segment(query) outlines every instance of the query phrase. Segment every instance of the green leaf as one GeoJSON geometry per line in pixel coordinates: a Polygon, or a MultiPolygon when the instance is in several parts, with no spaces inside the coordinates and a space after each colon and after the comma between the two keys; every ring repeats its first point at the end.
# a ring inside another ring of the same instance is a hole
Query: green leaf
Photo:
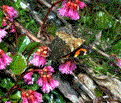
{"type": "MultiPolygon", "coordinates": [[[[26,55],[29,55],[33,49],[37,47],[38,45],[38,47],[42,45],[41,44],[37,42],[33,42],[29,44],[26,49],[26,55]]],[[[33,52],[36,51],[35,49],[33,52]]]]}
{"type": "Polygon", "coordinates": [[[8,98],[3,98],[2,101],[3,99],[3,103],[4,103],[10,99],[8,98]]]}
{"type": "Polygon", "coordinates": [[[17,0],[17,2],[15,2],[14,7],[16,7],[19,11],[20,5],[21,0],[17,0]]]}
{"type": "Polygon", "coordinates": [[[12,71],[15,75],[19,75],[20,74],[26,69],[27,63],[25,58],[22,54],[18,53],[17,53],[12,57],[13,59],[13,60],[11,64],[10,63],[10,67],[12,71]]]}
{"type": "Polygon", "coordinates": [[[97,88],[94,90],[97,97],[101,97],[102,95],[102,91],[98,88],[97,88]]]}
{"type": "Polygon", "coordinates": [[[0,26],[2,26],[2,19],[4,14],[3,13],[1,9],[0,10],[0,26]]]}
{"type": "Polygon", "coordinates": [[[112,44],[112,52],[116,54],[120,54],[121,48],[121,40],[115,44],[112,44]]]}
{"type": "Polygon", "coordinates": [[[19,91],[15,92],[12,96],[11,94],[10,98],[15,100],[16,99],[20,99],[21,97],[21,93],[22,92],[19,91]]]}
{"type": "Polygon", "coordinates": [[[60,93],[58,91],[54,90],[52,91],[48,94],[43,94],[43,98],[44,102],[51,103],[66,103],[66,101],[64,99],[62,95],[60,95],[60,93]]]}
{"type": "Polygon", "coordinates": [[[6,52],[8,51],[8,45],[4,42],[2,41],[0,44],[0,49],[1,49],[6,52]]]}
{"type": "Polygon", "coordinates": [[[104,68],[100,66],[101,67],[97,67],[94,69],[99,70],[103,70],[104,68]]]}
{"type": "Polygon", "coordinates": [[[5,78],[1,81],[0,86],[2,87],[7,89],[7,90],[11,88],[14,84],[11,80],[10,78],[5,78]]]}
{"type": "Polygon", "coordinates": [[[30,90],[35,90],[39,89],[39,88],[38,84],[31,84],[33,85],[28,85],[24,86],[24,88],[29,90],[32,89],[30,90]]]}
{"type": "Polygon", "coordinates": [[[2,92],[1,88],[0,90],[0,97],[4,96],[4,92],[2,92]]]}
{"type": "Polygon", "coordinates": [[[56,29],[57,31],[57,25],[56,27],[55,23],[50,24],[53,26],[47,26],[47,32],[52,33],[50,34],[55,34],[56,29]]]}
{"type": "Polygon", "coordinates": [[[112,23],[110,19],[107,14],[104,13],[106,12],[100,12],[102,11],[96,13],[96,18],[95,22],[96,26],[100,29],[106,29],[112,26],[112,23]]]}
{"type": "Polygon", "coordinates": [[[24,51],[30,42],[30,40],[27,36],[23,36],[18,38],[17,47],[16,47],[18,52],[21,53],[24,51]]]}

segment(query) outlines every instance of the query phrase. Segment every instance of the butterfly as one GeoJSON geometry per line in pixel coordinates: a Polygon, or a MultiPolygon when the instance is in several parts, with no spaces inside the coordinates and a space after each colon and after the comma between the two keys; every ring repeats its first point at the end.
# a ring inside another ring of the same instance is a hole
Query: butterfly
{"type": "Polygon", "coordinates": [[[54,40],[52,41],[51,46],[51,50],[53,51],[51,55],[53,56],[50,56],[54,59],[66,58],[66,59],[70,58],[74,58],[80,56],[80,55],[82,56],[87,54],[88,52],[88,48],[83,45],[85,41],[82,37],[78,37],[74,35],[72,34],[74,34],[73,31],[65,27],[64,27],[60,28],[60,29],[56,31],[56,35],[54,40]]]}

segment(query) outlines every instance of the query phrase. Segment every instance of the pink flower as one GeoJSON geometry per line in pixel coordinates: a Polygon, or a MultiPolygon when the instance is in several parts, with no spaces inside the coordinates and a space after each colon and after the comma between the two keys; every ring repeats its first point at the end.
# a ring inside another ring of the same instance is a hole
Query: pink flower
{"type": "Polygon", "coordinates": [[[44,81],[42,87],[42,91],[45,93],[49,93],[52,89],[48,82],[46,81],[44,81]]]}
{"type": "Polygon", "coordinates": [[[30,60],[30,64],[32,64],[36,66],[42,66],[43,67],[46,63],[46,57],[49,56],[49,49],[48,48],[44,46],[40,46],[40,48],[36,51],[38,52],[34,53],[33,58],[34,59],[30,60]]]}
{"type": "Polygon", "coordinates": [[[10,32],[12,33],[16,33],[14,32],[16,31],[13,25],[12,26],[10,32]]]}
{"type": "Polygon", "coordinates": [[[64,16],[66,15],[67,10],[66,6],[65,8],[58,9],[58,11],[59,15],[63,17],[64,16]]]}
{"type": "Polygon", "coordinates": [[[39,93],[32,90],[27,90],[29,91],[23,91],[21,94],[22,99],[22,103],[38,103],[43,102],[42,98],[42,94],[39,93]]]}
{"type": "Polygon", "coordinates": [[[41,77],[39,77],[36,83],[40,86],[44,85],[43,84],[43,81],[41,77]]]}
{"type": "Polygon", "coordinates": [[[47,80],[47,76],[45,75],[43,76],[43,80],[42,91],[45,93],[49,93],[52,89],[47,80]]]}
{"type": "Polygon", "coordinates": [[[54,68],[53,68],[50,66],[45,66],[43,69],[44,72],[46,72],[46,74],[51,74],[51,76],[53,71],[54,73],[54,68]]]}
{"type": "Polygon", "coordinates": [[[59,82],[53,79],[51,75],[52,75],[52,72],[54,72],[54,68],[53,68],[50,66],[45,66],[44,68],[38,71],[38,72],[40,75],[40,76],[37,81],[36,83],[41,87],[42,87],[42,91],[45,93],[48,93],[59,85],[59,82]]]}
{"type": "Polygon", "coordinates": [[[49,55],[49,49],[45,46],[40,46],[36,53],[37,55],[41,55],[43,57],[48,57],[49,55]]]}
{"type": "Polygon", "coordinates": [[[4,102],[7,103],[11,103],[9,100],[8,102],[4,102]]]}
{"type": "Polygon", "coordinates": [[[76,3],[79,5],[80,9],[84,9],[85,5],[86,7],[85,3],[78,0],[76,0],[76,3]]]}
{"type": "Polygon", "coordinates": [[[28,98],[23,97],[22,99],[22,103],[29,103],[27,99],[28,98]]]}
{"type": "Polygon", "coordinates": [[[59,9],[58,10],[59,15],[67,17],[69,17],[74,20],[76,20],[80,18],[78,13],[77,8],[79,5],[80,9],[83,9],[85,7],[85,3],[78,0],[74,0],[72,1],[68,0],[64,0],[62,6],[62,7],[63,8],[59,9]]]}
{"type": "Polygon", "coordinates": [[[44,75],[41,77],[40,76],[36,83],[40,86],[42,87],[42,91],[45,93],[48,93],[52,90],[59,86],[59,82],[53,79],[50,74],[46,75],[48,76],[44,75]]]}
{"type": "Polygon", "coordinates": [[[11,58],[7,55],[5,53],[1,48],[0,51],[0,70],[6,67],[6,65],[9,65],[12,60],[12,58],[11,58]]]}
{"type": "Polygon", "coordinates": [[[66,73],[64,74],[72,74],[73,70],[77,69],[76,68],[76,64],[75,63],[71,61],[68,61],[64,63],[59,66],[59,70],[62,74],[66,73]]]}
{"type": "Polygon", "coordinates": [[[63,8],[59,9],[58,10],[59,15],[63,17],[64,16],[65,16],[68,10],[68,7],[66,6],[67,4],[66,5],[67,1],[65,1],[67,0],[63,1],[62,7],[63,8]]]}
{"type": "Polygon", "coordinates": [[[49,85],[51,86],[52,90],[59,86],[59,82],[51,77],[52,76],[48,75],[49,85]]]}
{"type": "Polygon", "coordinates": [[[36,99],[36,103],[43,102],[42,98],[42,94],[38,93],[39,92],[34,92],[34,95],[36,99]]]}
{"type": "Polygon", "coordinates": [[[42,66],[43,67],[46,63],[46,57],[49,56],[49,49],[48,48],[44,46],[40,46],[40,48],[36,51],[38,52],[34,53],[33,58],[30,62],[30,64],[32,64],[36,66],[42,66]]]}
{"type": "Polygon", "coordinates": [[[15,11],[13,7],[10,7],[6,5],[3,5],[2,8],[3,8],[3,12],[4,12],[11,22],[12,22],[14,17],[17,17],[17,13],[19,12],[15,11]]]}
{"type": "Polygon", "coordinates": [[[77,10],[72,10],[74,9],[70,8],[67,14],[67,16],[73,19],[74,20],[76,20],[80,18],[77,10]]]}
{"type": "Polygon", "coordinates": [[[0,70],[6,67],[6,66],[0,58],[0,70]]]}
{"type": "Polygon", "coordinates": [[[5,37],[7,33],[4,29],[0,29],[0,43],[2,40],[1,38],[4,38],[5,37]]]}
{"type": "Polygon", "coordinates": [[[30,72],[25,75],[23,77],[26,83],[27,82],[29,84],[33,84],[32,78],[33,72],[30,72]]]}
{"type": "Polygon", "coordinates": [[[33,56],[33,58],[30,62],[30,64],[33,64],[35,66],[44,66],[46,63],[46,58],[42,56],[38,55],[35,53],[33,56]]]}
{"type": "Polygon", "coordinates": [[[15,33],[15,29],[13,27],[10,31],[11,33],[15,33]]]}

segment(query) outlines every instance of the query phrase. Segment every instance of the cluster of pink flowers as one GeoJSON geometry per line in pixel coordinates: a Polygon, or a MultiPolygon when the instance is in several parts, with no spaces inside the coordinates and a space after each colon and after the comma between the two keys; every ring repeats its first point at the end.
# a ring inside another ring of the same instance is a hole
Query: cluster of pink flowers
{"type": "Polygon", "coordinates": [[[42,87],[42,91],[45,93],[49,93],[50,91],[55,89],[55,88],[59,86],[59,82],[52,78],[52,72],[54,72],[54,68],[53,68],[50,66],[45,66],[42,71],[40,70],[39,72],[40,76],[37,81],[36,83],[40,86],[42,87]]]}
{"type": "MultiPolygon", "coordinates": [[[[5,15],[5,17],[3,17],[2,24],[2,26],[7,26],[7,25],[6,21],[9,20],[9,21],[13,22],[13,18],[18,16],[17,15],[18,12],[16,10],[15,11],[13,7],[10,7],[6,5],[4,5],[2,6],[3,12],[5,15]]],[[[15,29],[13,25],[9,28],[11,28],[10,32],[13,33],[15,32],[15,29]]]]}
{"type": "Polygon", "coordinates": [[[82,10],[85,6],[85,3],[78,0],[64,0],[62,6],[62,7],[63,8],[59,9],[58,10],[59,15],[67,17],[69,17],[74,20],[76,20],[80,18],[77,10],[79,5],[80,10],[81,8],[82,10]]]}
{"type": "MultiPolygon", "coordinates": [[[[39,69],[38,72],[40,76],[39,77],[36,83],[41,87],[42,87],[42,91],[45,93],[49,93],[50,91],[55,89],[55,88],[59,86],[59,82],[52,78],[52,73],[54,72],[54,68],[53,68],[50,66],[46,66],[42,69],[39,69]]],[[[26,75],[24,75],[23,79],[24,77],[25,82],[28,82],[28,84],[33,84],[32,77],[33,72],[31,72],[27,73],[26,75]]]]}
{"type": "Polygon", "coordinates": [[[5,65],[9,65],[12,60],[12,58],[11,58],[7,55],[5,53],[1,48],[0,50],[0,70],[1,70],[7,66],[5,65]]]}
{"type": "Polygon", "coordinates": [[[4,29],[0,29],[0,43],[2,40],[1,38],[4,38],[5,37],[7,33],[4,29]]]}
{"type": "Polygon", "coordinates": [[[70,60],[66,61],[62,64],[59,66],[59,71],[63,74],[72,74],[73,70],[75,70],[77,68],[75,63],[70,60]]]}
{"type": "Polygon", "coordinates": [[[42,98],[42,94],[39,93],[32,90],[27,90],[29,91],[23,91],[21,94],[22,99],[22,103],[38,103],[43,102],[42,98]]]}
{"type": "Polygon", "coordinates": [[[34,53],[33,58],[30,62],[30,64],[33,64],[35,66],[42,66],[43,67],[46,63],[46,57],[49,56],[49,51],[47,47],[43,46],[42,46],[36,51],[38,52],[34,53]]]}
{"type": "Polygon", "coordinates": [[[14,9],[13,7],[10,7],[6,5],[3,5],[2,7],[3,11],[6,16],[6,19],[8,19],[12,22],[14,17],[17,17],[17,13],[19,13],[15,10],[14,9]]]}
{"type": "MultiPolygon", "coordinates": [[[[50,66],[46,66],[42,69],[38,69],[38,72],[40,76],[39,77],[36,83],[41,87],[42,87],[42,91],[45,93],[48,93],[52,90],[59,86],[59,82],[52,78],[52,73],[54,72],[54,68],[53,68],[50,66]]],[[[32,64],[39,67],[41,66],[42,68],[46,63],[46,57],[49,56],[49,51],[47,47],[43,46],[41,46],[33,56],[33,59],[29,61],[31,62],[28,64],[32,64]]],[[[28,73],[23,77],[26,83],[27,82],[29,84],[33,84],[32,78],[33,72],[30,72],[28,73]]]]}

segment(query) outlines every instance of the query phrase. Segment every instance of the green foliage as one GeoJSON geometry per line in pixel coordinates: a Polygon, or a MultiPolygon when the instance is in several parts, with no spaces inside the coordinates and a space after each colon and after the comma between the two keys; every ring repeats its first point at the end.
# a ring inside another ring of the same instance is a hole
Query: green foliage
{"type": "Polygon", "coordinates": [[[16,48],[19,53],[22,53],[26,48],[30,42],[30,40],[27,36],[23,36],[18,38],[17,47],[16,48]]]}
{"type": "Polygon", "coordinates": [[[12,71],[15,75],[19,75],[26,69],[27,63],[25,58],[22,54],[18,53],[17,52],[14,56],[10,56],[13,58],[12,64],[11,62],[10,67],[12,71]]]}
{"type": "Polygon", "coordinates": [[[11,96],[10,94],[10,99],[12,99],[14,101],[19,101],[17,100],[21,99],[21,92],[19,91],[14,92],[11,96]]]}
{"type": "Polygon", "coordinates": [[[4,14],[3,13],[1,9],[0,10],[0,28],[2,25],[2,19],[4,14]]]}
{"type": "Polygon", "coordinates": [[[120,54],[121,52],[121,40],[119,40],[116,44],[112,44],[112,53],[116,54],[120,54]]]}
{"type": "Polygon", "coordinates": [[[52,34],[53,35],[54,35],[57,29],[57,27],[55,23],[50,24],[53,26],[47,26],[47,32],[52,34]]]}
{"type": "Polygon", "coordinates": [[[97,16],[94,18],[96,18],[95,22],[95,26],[96,24],[98,28],[101,29],[106,29],[112,26],[111,22],[108,15],[106,14],[104,13],[106,12],[100,12],[102,11],[98,12],[94,15],[97,16]]]}
{"type": "Polygon", "coordinates": [[[94,90],[97,97],[101,97],[102,96],[102,92],[99,88],[95,88],[95,90],[94,90]]]}
{"type": "Polygon", "coordinates": [[[4,42],[2,41],[0,44],[0,49],[1,49],[6,52],[8,51],[8,45],[4,42]]]}
{"type": "Polygon", "coordinates": [[[39,88],[38,84],[35,83],[31,85],[27,85],[22,88],[25,88],[27,90],[35,90],[39,89],[39,88]]]}
{"type": "Polygon", "coordinates": [[[99,29],[98,31],[94,31],[94,32],[91,36],[91,38],[87,38],[86,41],[87,39],[87,43],[89,46],[89,43],[93,42],[95,37],[95,35],[99,33],[99,29]]]}
{"type": "Polygon", "coordinates": [[[26,9],[21,9],[23,10],[19,10],[18,16],[17,21],[18,19],[18,22],[22,23],[22,24],[26,29],[30,30],[33,34],[37,34],[37,32],[39,29],[36,22],[35,21],[29,13],[30,12],[26,9]]]}
{"type": "Polygon", "coordinates": [[[0,97],[4,96],[4,92],[2,92],[1,88],[0,90],[0,97]]]}
{"type": "Polygon", "coordinates": [[[36,51],[39,47],[40,45],[41,47],[41,44],[37,42],[31,42],[31,44],[30,42],[28,46],[27,44],[25,56],[26,54],[28,56],[31,52],[33,49],[33,52],[37,52],[36,51]]]}
{"type": "Polygon", "coordinates": [[[101,74],[98,74],[99,73],[103,73],[102,74],[107,72],[108,71],[104,68],[100,66],[99,66],[95,68],[95,70],[97,73],[99,76],[101,74]]]}
{"type": "Polygon", "coordinates": [[[0,6],[4,5],[13,6],[13,2],[10,0],[0,0],[0,6]]]}
{"type": "MultiPolygon", "coordinates": [[[[86,39],[86,43],[89,44],[94,43],[95,39],[96,40],[95,35],[99,33],[98,32],[102,31],[101,38],[98,40],[97,41],[100,41],[98,46],[97,44],[96,46],[97,48],[107,54],[112,55],[113,53],[120,56],[121,48],[121,40],[116,38],[120,38],[120,29],[121,27],[120,22],[120,18],[119,16],[120,12],[119,10],[121,6],[119,0],[112,0],[111,2],[107,3],[103,2],[99,2],[99,3],[95,1],[94,2],[89,8],[89,6],[85,7],[85,10],[81,12],[80,13],[79,25],[82,32],[83,37],[86,39]],[[118,23],[117,21],[118,20],[119,20],[118,23]],[[118,18],[117,20],[116,19],[117,18],[118,18]],[[83,26],[82,24],[83,22],[83,26]]],[[[96,74],[100,75],[101,74],[110,75],[112,74],[116,74],[114,70],[119,69],[114,66],[110,66],[111,61],[109,60],[105,57],[95,51],[93,51],[85,58],[89,58],[85,60],[84,58],[85,64],[86,64],[90,67],[92,67],[96,74]],[[90,61],[89,63],[88,59],[92,61],[90,61]]]]}
{"type": "Polygon", "coordinates": [[[14,84],[11,80],[10,78],[5,78],[1,80],[0,87],[2,87],[8,90],[13,86],[14,86],[14,84]]]}
{"type": "MultiPolygon", "coordinates": [[[[80,11],[80,18],[78,21],[74,21],[75,24],[78,24],[78,26],[81,30],[83,36],[86,40],[87,45],[88,45],[92,43],[97,39],[95,39],[95,35],[102,31],[102,32],[99,45],[97,45],[97,48],[103,51],[108,54],[113,54],[120,55],[121,51],[121,40],[120,40],[116,38],[120,38],[120,23],[115,20],[117,19],[120,21],[120,13],[119,11],[121,6],[120,4],[120,0],[113,0],[108,3],[102,2],[97,3],[96,0],[94,0],[94,4],[91,4],[91,8],[87,5],[84,10],[80,11]],[[107,48],[103,49],[105,45],[107,48]],[[93,33],[88,33],[91,32],[93,33]]],[[[6,70],[10,70],[14,73],[16,78],[20,76],[17,76],[24,72],[27,66],[26,58],[31,54],[32,54],[39,48],[37,47],[42,45],[39,43],[29,41],[31,40],[26,36],[20,36],[18,39],[16,47],[17,53],[13,55],[9,54],[8,55],[13,58],[13,60],[9,67],[8,65],[6,69],[6,70]]],[[[118,68],[114,66],[110,66],[110,64],[111,60],[109,60],[105,57],[95,51],[92,51],[91,53],[85,56],[81,57],[83,59],[84,63],[88,65],[89,67],[93,69],[94,72],[98,75],[102,74],[110,76],[117,74],[114,71],[118,68]]],[[[20,2],[23,0],[16,0],[18,1],[14,4],[11,0],[1,0],[0,3],[1,7],[4,1],[5,5],[13,6],[15,10],[18,10],[18,16],[16,20],[23,25],[26,29],[30,31],[34,34],[37,34],[40,25],[35,20],[29,10],[20,8],[20,2]]],[[[64,98],[58,91],[54,90],[55,91],[52,91],[48,94],[43,94],[43,99],[45,103],[64,103],[68,102],[64,100],[64,98]]],[[[7,90],[6,91],[11,88],[14,84],[11,79],[11,77],[8,77],[4,78],[0,78],[0,87],[4,88],[7,90]]],[[[30,85],[26,85],[23,80],[22,80],[17,83],[24,89],[27,90],[31,89],[34,90],[38,90],[39,88],[38,84],[34,83],[35,84],[30,85]]],[[[51,24],[46,26],[47,33],[54,35],[56,31],[59,27],[57,27],[55,22],[51,22],[46,24],[51,24]]],[[[21,91],[15,91],[9,98],[13,103],[17,103],[20,102],[21,95],[21,91]]],[[[8,50],[9,45],[2,41],[0,44],[0,49],[3,49],[6,53],[8,50]]],[[[32,0],[29,1],[35,5],[31,5],[33,10],[34,10],[39,13],[38,14],[42,13],[42,9],[36,11],[36,2],[32,0]]],[[[101,91],[97,88],[96,87],[95,92],[95,93],[97,97],[101,97],[103,95],[101,91]]],[[[3,13],[1,9],[0,10],[0,26],[2,25],[2,21],[3,13]]],[[[34,73],[32,77],[35,83],[36,81],[37,81],[38,75],[34,73]]],[[[4,96],[5,92],[1,90],[0,91],[0,97],[4,96]]],[[[9,34],[7,36],[9,37],[8,40],[12,38],[9,34]]],[[[50,60],[47,65],[51,65],[51,60],[50,60]]],[[[9,99],[3,98],[5,99],[3,99],[4,102],[9,99]]],[[[65,18],[66,20],[70,20],[69,18],[65,18]]],[[[32,55],[31,55],[29,59],[29,61],[32,57],[32,55]]],[[[117,72],[121,74],[121,71],[117,72]]],[[[41,15],[41,19],[43,18],[41,15]]]]}
{"type": "Polygon", "coordinates": [[[43,99],[45,103],[65,103],[66,102],[62,96],[63,95],[60,95],[58,91],[54,90],[52,91],[50,92],[52,93],[47,94],[43,94],[43,99]]]}
{"type": "Polygon", "coordinates": [[[17,9],[18,10],[20,10],[20,2],[23,0],[18,0],[14,3],[13,7],[17,9]]]}

